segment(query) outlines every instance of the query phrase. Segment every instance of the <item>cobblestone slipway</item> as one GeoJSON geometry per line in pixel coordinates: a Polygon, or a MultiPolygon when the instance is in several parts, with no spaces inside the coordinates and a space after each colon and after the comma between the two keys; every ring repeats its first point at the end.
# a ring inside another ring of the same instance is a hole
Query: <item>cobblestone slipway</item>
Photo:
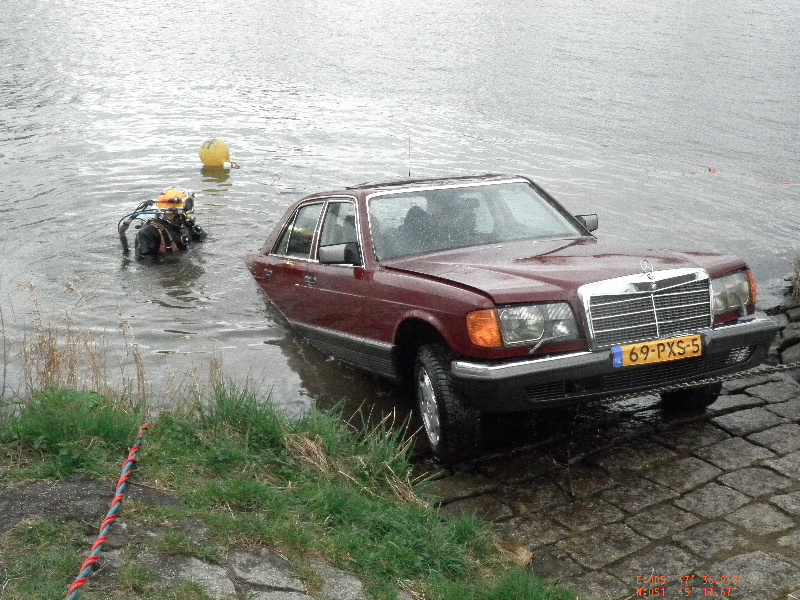
{"type": "Polygon", "coordinates": [[[531,548],[533,555],[530,570],[577,593],[582,600],[626,599],[639,597],[698,598],[722,596],[752,600],[800,599],[800,385],[786,376],[776,375],[725,383],[725,394],[703,414],[672,419],[660,415],[656,397],[641,398],[619,409],[619,421],[591,424],[579,423],[567,434],[579,439],[572,443],[556,440],[533,451],[481,460],[470,470],[436,481],[427,491],[438,496],[443,511],[454,514],[472,513],[493,522],[502,537],[531,548]]]}
{"type": "MultiPolygon", "coordinates": [[[[492,522],[502,537],[530,548],[534,555],[529,569],[550,581],[575,591],[582,600],[605,600],[644,597],[690,598],[729,597],[751,600],[800,600],[800,389],[796,372],[752,377],[726,382],[721,397],[702,414],[682,415],[663,413],[656,397],[644,397],[607,406],[577,408],[572,416],[562,414],[539,424],[540,444],[529,451],[486,457],[465,470],[436,482],[426,490],[437,498],[444,513],[473,514],[492,522]]],[[[800,363],[800,299],[789,299],[789,304],[772,311],[785,323],[770,352],[770,363],[800,363]]]]}

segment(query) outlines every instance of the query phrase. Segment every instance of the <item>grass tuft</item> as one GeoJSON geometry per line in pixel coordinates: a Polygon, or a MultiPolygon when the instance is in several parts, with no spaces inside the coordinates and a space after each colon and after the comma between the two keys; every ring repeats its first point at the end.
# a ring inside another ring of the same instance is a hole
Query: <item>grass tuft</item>
{"type": "Polygon", "coordinates": [[[85,543],[84,538],[72,528],[58,522],[52,523],[38,517],[30,520],[22,521],[0,538],[0,570],[3,574],[4,583],[0,593],[4,600],[32,600],[63,597],[68,586],[75,578],[76,564],[80,565],[81,559],[79,553],[85,543]]]}
{"type": "Polygon", "coordinates": [[[188,536],[183,534],[172,532],[167,532],[157,540],[156,551],[161,554],[169,556],[184,556],[193,557],[208,563],[220,563],[224,555],[218,547],[210,546],[204,546],[194,541],[188,536]]]}
{"type": "Polygon", "coordinates": [[[19,414],[15,419],[8,415],[0,422],[0,444],[15,444],[22,449],[37,452],[49,459],[45,464],[49,476],[68,476],[80,470],[93,471],[113,460],[128,448],[140,423],[139,412],[120,407],[97,393],[65,390],[48,389],[36,394],[22,406],[19,414]]]}

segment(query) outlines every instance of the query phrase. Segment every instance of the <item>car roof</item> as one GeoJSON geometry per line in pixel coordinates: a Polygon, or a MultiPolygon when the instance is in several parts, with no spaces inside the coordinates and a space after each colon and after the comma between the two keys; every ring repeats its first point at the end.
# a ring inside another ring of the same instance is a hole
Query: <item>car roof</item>
{"type": "Polygon", "coordinates": [[[513,179],[520,179],[520,176],[503,174],[489,173],[483,174],[446,177],[418,178],[411,178],[383,181],[368,182],[352,186],[347,186],[347,190],[356,190],[365,192],[384,191],[402,188],[406,189],[419,187],[442,186],[457,184],[481,183],[491,181],[513,179]]]}

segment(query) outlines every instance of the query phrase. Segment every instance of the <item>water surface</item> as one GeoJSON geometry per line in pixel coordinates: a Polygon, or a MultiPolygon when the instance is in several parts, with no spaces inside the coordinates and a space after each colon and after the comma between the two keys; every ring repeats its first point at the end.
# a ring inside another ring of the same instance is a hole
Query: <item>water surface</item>
{"type": "Polygon", "coordinates": [[[242,262],[243,253],[260,245],[288,204],[308,193],[374,179],[483,172],[523,173],[532,176],[574,212],[600,214],[599,235],[632,244],[728,252],[744,257],[756,272],[762,307],[777,302],[796,247],[800,165],[800,7],[788,2],[670,0],[652,5],[627,0],[599,3],[547,0],[532,4],[484,0],[385,1],[209,2],[169,0],[156,7],[128,1],[34,0],[6,5],[0,16],[0,298],[5,336],[6,388],[20,388],[19,342],[35,334],[35,322],[94,331],[108,344],[112,372],[131,367],[119,326],[129,325],[144,361],[154,404],[187,382],[200,384],[219,360],[224,373],[240,380],[247,377],[290,409],[342,401],[349,406],[397,399],[392,387],[332,363],[297,341],[265,305],[242,262]],[[197,219],[211,234],[209,241],[177,261],[143,265],[123,256],[115,227],[120,217],[171,184],[198,192],[197,219]],[[215,136],[227,142],[240,169],[217,173],[204,171],[196,153],[203,141],[215,136]]]}

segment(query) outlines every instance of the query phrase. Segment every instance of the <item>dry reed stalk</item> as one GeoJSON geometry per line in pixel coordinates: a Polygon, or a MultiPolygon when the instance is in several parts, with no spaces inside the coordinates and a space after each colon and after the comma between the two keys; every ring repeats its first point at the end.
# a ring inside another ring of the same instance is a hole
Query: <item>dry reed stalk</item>
{"type": "Polygon", "coordinates": [[[332,474],[334,470],[323,448],[322,441],[319,436],[306,434],[288,434],[284,440],[287,450],[294,458],[302,460],[313,466],[322,473],[328,475],[332,474]]]}
{"type": "Polygon", "coordinates": [[[423,586],[420,582],[409,580],[398,580],[398,585],[402,591],[409,595],[414,600],[427,600],[423,586]]]}
{"type": "Polygon", "coordinates": [[[795,254],[792,260],[792,264],[794,273],[791,286],[790,293],[793,297],[800,297],[800,255],[795,254]]]}
{"type": "Polygon", "coordinates": [[[507,541],[502,541],[497,544],[500,552],[515,564],[520,567],[526,567],[531,561],[534,555],[532,551],[527,547],[519,543],[507,541]]]}
{"type": "MultiPolygon", "coordinates": [[[[137,344],[136,344],[130,324],[126,321],[122,321],[119,328],[125,342],[126,356],[130,358],[135,366],[137,398],[142,402],[147,398],[148,392],[143,360],[137,344]]],[[[124,385],[127,391],[128,384],[124,377],[125,370],[124,365],[120,364],[120,371],[122,372],[124,385]]]]}
{"type": "MultiPolygon", "coordinates": [[[[90,390],[132,407],[145,401],[147,397],[147,387],[143,361],[128,323],[121,322],[119,329],[123,338],[125,354],[118,362],[120,380],[113,378],[109,366],[109,359],[113,354],[104,331],[76,330],[72,316],[68,310],[62,313],[63,324],[45,324],[39,302],[33,285],[29,283],[24,286],[30,293],[31,309],[30,313],[31,326],[28,333],[24,335],[19,355],[22,361],[22,378],[28,393],[50,388],[58,388],[90,390]],[[132,362],[135,373],[133,384],[127,375],[132,362]]],[[[71,284],[66,291],[79,295],[78,304],[85,303],[87,299],[71,284]]]]}
{"type": "Polygon", "coordinates": [[[5,320],[1,304],[0,306],[0,337],[2,337],[3,349],[3,366],[2,387],[0,387],[0,398],[4,395],[7,383],[8,365],[8,354],[7,339],[5,329],[5,320]]]}

